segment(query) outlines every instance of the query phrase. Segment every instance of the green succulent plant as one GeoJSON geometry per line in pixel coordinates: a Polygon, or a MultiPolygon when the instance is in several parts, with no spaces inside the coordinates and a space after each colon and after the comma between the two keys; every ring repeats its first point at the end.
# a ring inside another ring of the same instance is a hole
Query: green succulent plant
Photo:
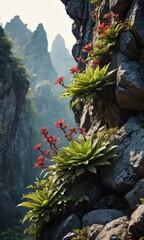
{"type": "Polygon", "coordinates": [[[53,156],[53,160],[56,164],[56,170],[57,174],[59,174],[64,177],[70,179],[70,177],[73,178],[82,174],[87,170],[91,172],[96,174],[97,172],[96,167],[99,166],[106,165],[110,165],[110,164],[109,160],[116,155],[111,151],[117,146],[111,146],[109,142],[107,141],[103,141],[102,139],[96,138],[94,141],[93,136],[89,136],[86,140],[83,139],[79,142],[73,139],[71,140],[70,145],[64,148],[60,149],[60,150],[57,155],[53,156]]]}
{"type": "Polygon", "coordinates": [[[111,26],[105,30],[102,37],[101,37],[103,42],[106,44],[109,44],[111,46],[113,45],[114,46],[121,30],[123,27],[121,24],[115,24],[111,26]]]}
{"type": "Polygon", "coordinates": [[[109,72],[108,73],[108,69],[110,64],[108,64],[102,68],[98,65],[94,71],[91,67],[90,68],[87,64],[85,73],[79,73],[75,76],[72,79],[73,83],[71,83],[68,87],[64,89],[62,95],[59,97],[64,98],[71,97],[75,97],[78,99],[82,99],[86,100],[91,98],[95,96],[96,92],[96,91],[100,91],[105,87],[108,85],[111,85],[115,83],[114,81],[109,81],[109,78],[108,78],[112,73],[116,71],[117,70],[113,70],[109,72]]]}
{"type": "Polygon", "coordinates": [[[75,228],[74,233],[76,233],[77,236],[72,238],[72,240],[87,240],[87,235],[89,227],[87,226],[82,229],[76,229],[75,228]]]}
{"type": "Polygon", "coordinates": [[[23,223],[24,222],[28,220],[31,222],[35,222],[36,223],[40,226],[44,221],[48,222],[54,213],[58,211],[58,207],[59,207],[61,203],[61,199],[60,188],[58,189],[56,185],[54,190],[53,188],[53,184],[51,188],[43,187],[42,189],[36,190],[33,192],[27,194],[21,199],[25,199],[27,200],[17,205],[20,206],[25,207],[30,209],[27,213],[23,219],[23,223]]]}

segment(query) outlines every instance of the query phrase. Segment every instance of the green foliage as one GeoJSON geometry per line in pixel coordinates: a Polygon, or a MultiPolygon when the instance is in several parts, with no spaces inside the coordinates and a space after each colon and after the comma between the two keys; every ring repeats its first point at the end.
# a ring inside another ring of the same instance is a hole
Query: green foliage
{"type": "Polygon", "coordinates": [[[90,3],[95,5],[95,7],[91,14],[92,16],[93,21],[96,21],[94,22],[98,21],[98,12],[100,5],[102,1],[103,0],[90,0],[90,3]]]}
{"type": "Polygon", "coordinates": [[[75,141],[77,140],[72,139],[69,146],[61,149],[60,150],[53,158],[53,160],[56,164],[56,170],[59,175],[65,179],[74,180],[74,178],[79,176],[85,172],[87,170],[90,172],[97,174],[96,166],[108,165],[110,164],[109,160],[113,157],[111,153],[111,152],[115,146],[110,146],[109,142],[108,141],[104,141],[98,138],[96,138],[93,142],[93,136],[89,136],[86,140],[83,139],[79,142],[75,141]]]}
{"type": "Polygon", "coordinates": [[[45,168],[42,172],[44,174],[44,179],[40,180],[36,179],[36,182],[28,187],[32,190],[22,198],[26,200],[18,205],[29,209],[22,222],[29,221],[31,226],[31,227],[26,230],[31,234],[33,224],[37,226],[37,231],[40,230],[44,222],[52,222],[62,218],[66,213],[68,208],[74,209],[77,205],[84,201],[88,201],[89,199],[85,192],[85,185],[88,183],[85,179],[85,174],[89,172],[90,173],[97,174],[97,168],[106,165],[110,165],[110,159],[116,156],[112,151],[117,146],[110,146],[110,142],[97,138],[95,140],[93,136],[89,136],[87,139],[83,138],[78,142],[72,138],[68,147],[64,147],[60,149],[56,155],[53,155],[52,159],[53,165],[45,168]]]}
{"type": "Polygon", "coordinates": [[[87,59],[87,60],[91,60],[97,58],[103,57],[107,54],[109,49],[111,45],[109,44],[110,43],[106,44],[101,41],[96,41],[96,42],[93,47],[93,49],[91,53],[87,59]]]}
{"type": "Polygon", "coordinates": [[[118,36],[120,32],[123,27],[122,25],[117,23],[118,24],[114,24],[105,30],[101,37],[102,42],[105,44],[105,47],[108,43],[111,47],[112,45],[114,46],[118,37],[118,36]]]}
{"type": "Polygon", "coordinates": [[[22,226],[16,226],[12,228],[8,228],[7,230],[3,231],[0,232],[0,239],[5,240],[26,240],[28,239],[23,236],[23,232],[24,230],[22,226]]]}
{"type": "Polygon", "coordinates": [[[2,67],[11,60],[12,54],[11,50],[12,42],[4,35],[2,36],[0,36],[0,68],[2,71],[2,67]]]}
{"type": "Polygon", "coordinates": [[[75,232],[77,236],[72,238],[72,240],[87,240],[87,234],[89,227],[87,226],[82,229],[78,229],[74,230],[74,234],[75,232]]]}
{"type": "Polygon", "coordinates": [[[62,93],[61,98],[70,97],[75,97],[80,100],[81,99],[87,100],[95,96],[96,95],[96,91],[100,91],[105,87],[108,85],[111,85],[115,83],[116,82],[109,81],[109,77],[115,70],[108,72],[108,70],[110,63],[102,68],[100,68],[99,64],[94,70],[90,67],[87,64],[86,68],[86,72],[84,73],[79,73],[75,76],[72,79],[73,83],[71,83],[68,87],[63,90],[63,95],[62,93]]]}
{"type": "Polygon", "coordinates": [[[97,137],[105,141],[108,141],[112,135],[116,133],[118,129],[116,126],[115,128],[103,129],[101,130],[100,128],[97,132],[97,137]]]}

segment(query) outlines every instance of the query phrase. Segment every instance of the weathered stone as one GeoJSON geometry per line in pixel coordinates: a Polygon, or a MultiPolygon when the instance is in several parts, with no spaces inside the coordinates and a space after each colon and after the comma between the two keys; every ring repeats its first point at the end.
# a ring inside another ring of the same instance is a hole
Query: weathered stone
{"type": "Polygon", "coordinates": [[[130,61],[129,58],[124,55],[120,52],[119,51],[115,57],[114,55],[114,59],[116,62],[116,67],[119,68],[122,63],[126,63],[130,61]]]}
{"type": "Polygon", "coordinates": [[[87,239],[90,240],[95,240],[95,239],[100,232],[101,232],[104,227],[103,225],[97,224],[93,224],[88,230],[87,239]]]}
{"type": "Polygon", "coordinates": [[[72,214],[66,218],[58,227],[55,227],[57,228],[53,230],[54,236],[51,238],[54,240],[60,240],[68,234],[68,233],[73,232],[74,229],[80,229],[81,227],[81,222],[77,215],[73,214],[72,214]]]}
{"type": "Polygon", "coordinates": [[[125,237],[127,236],[127,234],[128,220],[129,219],[125,216],[123,217],[121,217],[106,224],[102,231],[100,233],[96,238],[96,240],[119,240],[119,236],[124,237],[124,239],[129,239],[125,237]]]}
{"type": "Polygon", "coordinates": [[[85,226],[89,226],[95,224],[101,224],[103,225],[111,221],[120,217],[124,216],[124,212],[122,211],[117,210],[113,209],[102,209],[98,210],[94,210],[90,212],[83,216],[82,221],[82,225],[85,226]]]}
{"type": "Polygon", "coordinates": [[[144,204],[141,205],[132,213],[131,218],[130,220],[128,230],[129,228],[129,232],[131,232],[133,237],[136,239],[140,238],[140,237],[144,236],[144,204]]]}
{"type": "Polygon", "coordinates": [[[110,6],[111,10],[115,13],[122,13],[128,10],[128,8],[132,2],[134,0],[126,0],[128,1],[122,0],[110,0],[110,6]]]}
{"type": "Polygon", "coordinates": [[[139,111],[144,109],[144,82],[141,73],[141,68],[139,63],[135,61],[131,61],[133,62],[123,63],[121,64],[118,70],[117,75],[117,84],[115,92],[116,96],[116,100],[119,106],[123,108],[135,110],[139,111]]]}
{"type": "Polygon", "coordinates": [[[112,145],[118,145],[118,148],[115,149],[115,153],[117,154],[117,157],[111,160],[112,165],[110,166],[105,167],[101,172],[101,178],[104,185],[117,191],[124,192],[128,192],[137,181],[144,176],[144,147],[143,149],[144,143],[144,129],[140,127],[139,123],[137,118],[133,117],[128,120],[128,121],[114,136],[113,140],[112,141],[112,145]]]}
{"type": "Polygon", "coordinates": [[[76,234],[74,233],[69,233],[64,237],[63,236],[62,240],[70,240],[74,238],[75,236],[76,238],[76,234]]]}
{"type": "Polygon", "coordinates": [[[138,47],[135,39],[133,35],[129,32],[125,32],[125,34],[124,32],[120,38],[120,48],[121,52],[129,58],[133,60],[136,60],[138,57],[138,47]]]}
{"type": "Polygon", "coordinates": [[[126,194],[125,198],[127,201],[129,205],[131,210],[133,211],[136,210],[137,206],[137,204],[140,204],[140,198],[143,198],[144,196],[144,178],[142,179],[136,183],[136,184],[131,191],[126,194]]]}
{"type": "Polygon", "coordinates": [[[132,32],[136,39],[138,43],[144,46],[144,22],[143,5],[143,0],[134,0],[132,3],[131,7],[128,13],[127,19],[129,23],[130,27],[130,31],[132,32]]]}

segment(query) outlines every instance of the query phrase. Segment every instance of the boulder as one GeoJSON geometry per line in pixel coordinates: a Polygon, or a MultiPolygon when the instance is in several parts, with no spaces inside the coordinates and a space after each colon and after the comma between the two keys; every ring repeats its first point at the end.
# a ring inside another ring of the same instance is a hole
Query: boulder
{"type": "Polygon", "coordinates": [[[141,74],[141,67],[139,63],[135,61],[130,61],[132,62],[122,63],[119,67],[117,73],[117,85],[115,90],[116,100],[119,106],[126,109],[136,110],[138,111],[143,110],[144,106],[144,83],[143,78],[141,74]]]}
{"type": "Polygon", "coordinates": [[[128,219],[125,215],[124,217],[119,218],[108,223],[107,223],[103,229],[96,238],[96,240],[118,240],[120,239],[119,236],[124,237],[124,239],[129,239],[125,237],[128,235],[126,234],[128,225],[129,221],[128,223],[128,219]]]}
{"type": "Polygon", "coordinates": [[[128,10],[128,8],[132,2],[132,0],[126,0],[128,1],[122,0],[110,0],[110,6],[111,10],[115,13],[122,13],[128,10]]]}
{"type": "Polygon", "coordinates": [[[125,32],[121,35],[120,40],[120,49],[122,53],[130,59],[135,60],[138,58],[138,48],[137,43],[134,36],[128,31],[129,32],[125,32]]]}
{"type": "Polygon", "coordinates": [[[87,236],[88,240],[95,240],[95,239],[97,236],[102,230],[104,226],[99,224],[93,224],[88,230],[88,235],[87,236]]]}
{"type": "Polygon", "coordinates": [[[74,238],[75,236],[76,238],[76,234],[72,232],[68,233],[64,238],[63,236],[62,240],[70,240],[74,238]]]}
{"type": "Polygon", "coordinates": [[[136,183],[136,184],[130,192],[129,192],[125,195],[125,199],[126,199],[129,205],[131,210],[133,211],[137,209],[137,204],[140,204],[140,198],[143,198],[144,196],[144,178],[142,179],[136,183]]]}
{"type": "Polygon", "coordinates": [[[124,212],[119,210],[111,209],[101,209],[97,210],[94,210],[90,212],[83,216],[82,221],[82,223],[83,227],[88,226],[90,226],[94,224],[101,224],[103,225],[111,221],[120,217],[124,216],[124,212]]]}
{"type": "Polygon", "coordinates": [[[64,238],[62,237],[65,237],[68,233],[73,232],[74,229],[80,229],[81,227],[81,222],[79,218],[76,214],[71,214],[71,215],[67,217],[64,221],[60,223],[60,225],[56,227],[53,231],[54,235],[52,238],[54,240],[60,240],[64,238]]]}
{"type": "MultiPolygon", "coordinates": [[[[137,41],[140,45],[144,46],[144,21],[143,6],[144,8],[143,4],[143,0],[134,0],[132,3],[128,13],[127,18],[126,20],[128,21],[130,26],[130,30],[133,34],[135,37],[137,41]]],[[[127,1],[126,1],[124,2],[129,2],[127,1]]]]}
{"type": "Polygon", "coordinates": [[[130,220],[128,230],[129,228],[129,232],[131,232],[133,237],[135,238],[133,239],[138,239],[143,236],[144,236],[144,204],[141,205],[135,210],[131,216],[131,219],[130,220]]]}
{"type": "Polygon", "coordinates": [[[101,178],[104,185],[116,191],[123,192],[127,193],[136,183],[136,182],[144,176],[144,130],[139,124],[138,118],[134,117],[133,117],[128,120],[126,124],[123,125],[111,139],[111,141],[112,145],[116,145],[118,146],[115,150],[117,157],[111,160],[112,165],[104,167],[104,168],[101,172],[101,178]]]}

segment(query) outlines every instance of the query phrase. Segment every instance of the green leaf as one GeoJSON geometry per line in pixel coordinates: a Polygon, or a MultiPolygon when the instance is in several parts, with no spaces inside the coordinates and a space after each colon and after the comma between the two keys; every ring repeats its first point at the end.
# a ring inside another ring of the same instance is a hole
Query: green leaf
{"type": "Polygon", "coordinates": [[[96,168],[94,166],[88,165],[87,167],[88,171],[93,173],[96,174],[97,174],[96,168]]]}

